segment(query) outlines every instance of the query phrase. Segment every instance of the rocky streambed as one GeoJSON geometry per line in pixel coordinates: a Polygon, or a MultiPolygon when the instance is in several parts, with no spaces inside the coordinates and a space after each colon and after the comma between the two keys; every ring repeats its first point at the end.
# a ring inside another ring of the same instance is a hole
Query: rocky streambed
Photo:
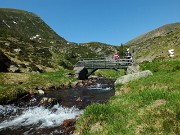
{"type": "Polygon", "coordinates": [[[59,134],[66,135],[73,134],[75,130],[75,124],[77,119],[83,112],[84,108],[93,103],[106,103],[110,97],[115,94],[114,85],[114,80],[110,79],[102,78],[95,78],[84,81],[79,81],[75,88],[63,89],[50,89],[43,91],[44,93],[32,95],[28,94],[20,98],[12,104],[6,105],[0,105],[0,135],[43,135],[41,134],[48,135],[61,135],[59,134]]]}

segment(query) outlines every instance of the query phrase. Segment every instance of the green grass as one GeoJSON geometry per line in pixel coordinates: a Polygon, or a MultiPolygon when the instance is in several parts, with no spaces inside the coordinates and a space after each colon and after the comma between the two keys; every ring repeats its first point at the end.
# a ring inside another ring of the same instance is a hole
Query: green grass
{"type": "Polygon", "coordinates": [[[59,87],[61,84],[65,84],[66,85],[74,81],[75,79],[73,77],[69,77],[65,75],[68,72],[72,72],[70,71],[60,71],[58,72],[48,72],[40,74],[32,74],[30,78],[30,84],[28,85],[33,86],[31,85],[38,87],[48,86],[48,87],[52,86],[57,87],[55,86],[59,87]]]}
{"type": "Polygon", "coordinates": [[[155,61],[157,62],[144,64],[140,67],[143,69],[147,69],[158,68],[158,70],[154,70],[153,75],[148,77],[133,81],[124,85],[116,85],[116,95],[111,98],[107,104],[94,104],[86,108],[84,113],[78,121],[76,126],[77,132],[83,135],[117,135],[122,134],[126,135],[137,134],[153,134],[151,135],[158,134],[179,134],[180,132],[180,76],[180,71],[177,65],[179,65],[180,61],[167,61],[159,62],[155,61]]]}
{"type": "Polygon", "coordinates": [[[37,92],[37,89],[59,88],[66,87],[71,87],[75,81],[75,78],[71,77],[69,77],[65,74],[72,72],[73,71],[65,70],[60,70],[62,71],[54,72],[36,73],[0,73],[0,103],[6,103],[13,100],[14,99],[16,99],[18,95],[24,93],[28,92],[32,93],[37,92]]]}

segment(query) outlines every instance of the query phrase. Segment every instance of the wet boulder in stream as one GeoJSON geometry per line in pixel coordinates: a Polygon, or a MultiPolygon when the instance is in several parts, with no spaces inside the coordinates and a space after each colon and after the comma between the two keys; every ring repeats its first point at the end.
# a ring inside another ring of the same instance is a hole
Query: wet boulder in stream
{"type": "Polygon", "coordinates": [[[57,99],[53,98],[43,97],[39,103],[39,106],[50,107],[51,107],[56,104],[58,103],[57,99]]]}

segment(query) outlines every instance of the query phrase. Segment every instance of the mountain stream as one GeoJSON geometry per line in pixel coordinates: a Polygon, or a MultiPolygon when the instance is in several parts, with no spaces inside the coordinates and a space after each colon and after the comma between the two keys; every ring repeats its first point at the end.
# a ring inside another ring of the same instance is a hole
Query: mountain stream
{"type": "Polygon", "coordinates": [[[115,94],[114,87],[114,81],[110,79],[98,78],[92,83],[87,83],[80,87],[65,89],[56,89],[45,90],[45,93],[42,95],[37,94],[31,95],[26,95],[18,100],[12,104],[6,105],[0,105],[0,135],[59,135],[67,135],[72,134],[75,130],[75,123],[77,119],[83,112],[84,108],[92,103],[106,103],[110,97],[115,94]]]}

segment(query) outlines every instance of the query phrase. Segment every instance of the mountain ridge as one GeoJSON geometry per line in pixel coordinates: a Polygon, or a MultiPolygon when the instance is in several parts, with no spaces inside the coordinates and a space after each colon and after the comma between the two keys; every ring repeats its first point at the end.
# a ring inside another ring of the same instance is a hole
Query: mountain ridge
{"type": "Polygon", "coordinates": [[[174,49],[175,51],[175,59],[180,59],[180,22],[176,22],[178,23],[167,24],[160,27],[156,29],[141,35],[136,38],[135,38],[124,44],[124,46],[131,48],[131,52],[132,51],[134,56],[137,61],[137,62],[150,61],[154,60],[155,59],[165,59],[169,58],[169,55],[168,50],[170,49],[174,49]]]}
{"type": "Polygon", "coordinates": [[[132,44],[136,43],[136,44],[145,40],[147,40],[147,39],[156,37],[164,35],[169,33],[175,29],[176,29],[176,27],[180,25],[180,22],[176,22],[176,23],[167,24],[159,27],[155,29],[145,33],[131,40],[124,44],[127,45],[132,44]]]}

